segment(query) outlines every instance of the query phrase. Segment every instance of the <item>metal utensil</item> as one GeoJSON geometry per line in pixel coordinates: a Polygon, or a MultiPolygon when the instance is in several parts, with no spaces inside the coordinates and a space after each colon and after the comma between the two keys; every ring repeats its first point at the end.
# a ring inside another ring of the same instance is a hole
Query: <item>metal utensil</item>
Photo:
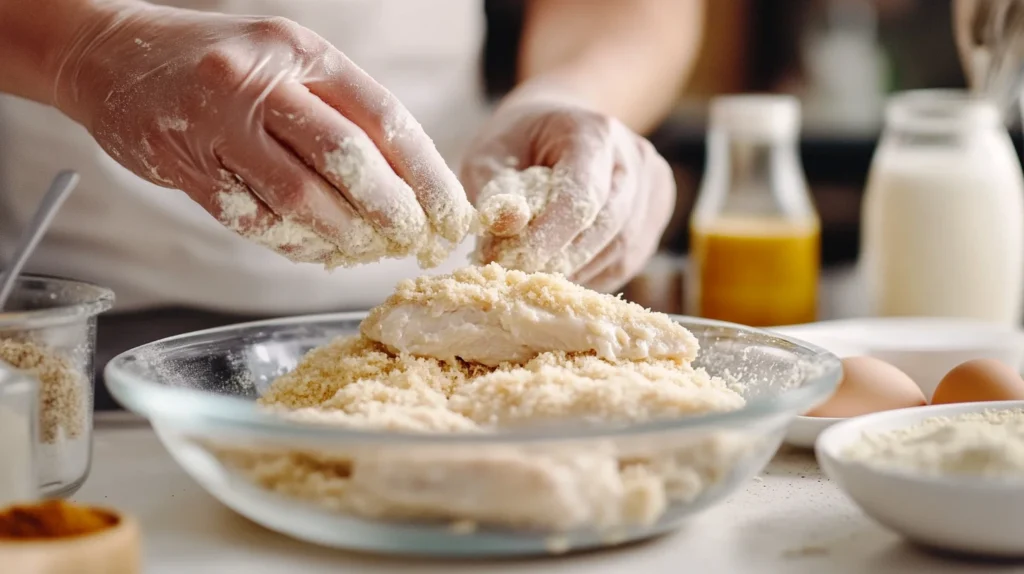
{"type": "Polygon", "coordinates": [[[80,178],[76,171],[66,170],[57,174],[43,198],[27,228],[23,232],[11,263],[0,279],[0,312],[4,309],[19,275],[61,206],[77,184],[80,178]]]}
{"type": "Polygon", "coordinates": [[[1009,113],[1024,87],[1024,0],[954,0],[953,11],[955,37],[962,64],[969,83],[973,91],[992,100],[1005,114],[1009,113]]]}

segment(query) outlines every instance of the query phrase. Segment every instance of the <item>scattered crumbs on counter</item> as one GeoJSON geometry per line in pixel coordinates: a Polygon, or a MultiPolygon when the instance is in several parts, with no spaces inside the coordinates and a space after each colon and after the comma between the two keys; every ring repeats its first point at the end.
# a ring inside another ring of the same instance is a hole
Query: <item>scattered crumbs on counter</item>
{"type": "Polygon", "coordinates": [[[823,537],[816,535],[809,536],[805,543],[799,547],[786,549],[782,553],[783,558],[792,560],[807,559],[831,555],[835,549],[847,549],[856,545],[858,540],[862,539],[865,534],[873,533],[873,528],[857,520],[847,518],[842,521],[842,531],[834,532],[831,536],[823,537]]]}
{"type": "Polygon", "coordinates": [[[754,482],[764,482],[764,478],[761,476],[756,476],[752,478],[754,482]]]}

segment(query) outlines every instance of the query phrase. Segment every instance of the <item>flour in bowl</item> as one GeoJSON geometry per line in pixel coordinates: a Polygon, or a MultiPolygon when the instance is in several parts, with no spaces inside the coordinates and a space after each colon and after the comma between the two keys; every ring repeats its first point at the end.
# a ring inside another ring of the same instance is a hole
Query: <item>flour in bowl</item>
{"type": "Polygon", "coordinates": [[[916,472],[931,475],[956,475],[1024,479],[1024,409],[990,409],[982,412],[962,414],[954,417],[932,417],[908,428],[879,433],[866,433],[843,453],[844,458],[874,466],[916,472]]]}

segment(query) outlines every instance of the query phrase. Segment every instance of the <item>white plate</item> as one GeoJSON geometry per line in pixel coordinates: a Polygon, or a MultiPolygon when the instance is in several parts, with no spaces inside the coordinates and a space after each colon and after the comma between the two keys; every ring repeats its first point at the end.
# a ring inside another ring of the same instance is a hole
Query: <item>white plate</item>
{"type": "Polygon", "coordinates": [[[898,470],[881,469],[843,459],[842,452],[865,432],[883,432],[907,427],[933,416],[950,416],[996,408],[1024,408],[1024,400],[993,403],[973,403],[917,407],[871,414],[846,420],[829,428],[820,436],[816,446],[817,458],[824,471],[868,516],[912,541],[928,546],[956,552],[1007,558],[1024,558],[1024,480],[1011,482],[969,477],[931,477],[898,470]]]}
{"type": "Polygon", "coordinates": [[[848,419],[840,418],[819,417],[797,416],[788,428],[784,439],[787,444],[795,447],[807,449],[813,449],[818,436],[828,428],[837,423],[848,419]]]}
{"type": "Polygon", "coordinates": [[[969,360],[983,358],[997,359],[1019,369],[1024,361],[1024,332],[1007,326],[965,319],[945,318],[867,318],[824,322],[774,328],[775,331],[816,344],[840,356],[867,355],[886,361],[902,370],[919,385],[926,397],[930,399],[942,377],[957,365],[969,360]]]}
{"type": "MultiPolygon", "coordinates": [[[[866,354],[866,349],[836,336],[832,321],[811,324],[775,328],[771,330],[809,342],[823,348],[842,358],[866,354]]],[[[784,439],[785,443],[798,448],[813,449],[817,438],[829,426],[846,419],[839,418],[797,416],[789,426],[784,439]]]]}

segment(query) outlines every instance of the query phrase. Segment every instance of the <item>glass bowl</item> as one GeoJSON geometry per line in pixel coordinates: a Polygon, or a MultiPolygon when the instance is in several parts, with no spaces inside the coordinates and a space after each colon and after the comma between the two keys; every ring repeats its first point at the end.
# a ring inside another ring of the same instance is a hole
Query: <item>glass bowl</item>
{"type": "Polygon", "coordinates": [[[0,507],[35,499],[38,495],[39,487],[35,458],[39,412],[39,380],[13,369],[6,362],[0,361],[0,455],[4,463],[0,466],[0,507]]]}
{"type": "Polygon", "coordinates": [[[36,452],[37,473],[41,494],[50,497],[68,496],[77,491],[87,478],[91,461],[94,364],[96,336],[96,316],[113,306],[114,296],[111,290],[81,281],[39,276],[22,276],[18,280],[5,311],[0,313],[0,360],[39,379],[39,412],[36,452]]]}
{"type": "Polygon", "coordinates": [[[389,553],[456,556],[523,555],[599,547],[656,535],[677,527],[685,517],[721,501],[764,468],[777,449],[792,418],[825,400],[838,384],[841,370],[838,358],[824,350],[787,337],[738,325],[683,317],[675,318],[696,335],[702,346],[697,365],[731,383],[747,400],[745,407],[732,412],[665,419],[640,424],[521,429],[491,433],[427,434],[361,431],[295,421],[261,410],[255,401],[277,377],[293,369],[305,352],[338,336],[355,333],[364,313],[278,319],[209,330],[161,340],[121,354],[108,364],[105,374],[110,393],[129,409],[148,418],[170,454],[205,489],[235,511],[275,531],[322,545],[389,553]],[[626,487],[617,479],[640,460],[659,488],[642,488],[643,476],[626,487]],[[612,523],[606,503],[615,498],[644,519],[612,523]],[[517,522],[515,528],[489,526],[488,511],[517,522]],[[433,520],[411,520],[419,511],[433,520]]]}

